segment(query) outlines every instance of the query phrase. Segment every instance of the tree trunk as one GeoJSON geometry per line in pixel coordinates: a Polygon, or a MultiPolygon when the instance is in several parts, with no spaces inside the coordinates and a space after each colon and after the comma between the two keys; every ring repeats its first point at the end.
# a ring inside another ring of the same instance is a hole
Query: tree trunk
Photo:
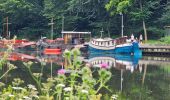
{"type": "Polygon", "coordinates": [[[145,41],[147,41],[147,32],[145,22],[143,18],[143,27],[144,33],[145,41]]]}
{"type": "Polygon", "coordinates": [[[144,64],[144,71],[142,79],[142,86],[144,84],[147,71],[147,64],[144,64]]]}
{"type": "MultiPolygon", "coordinates": [[[[143,27],[144,33],[145,41],[147,41],[147,31],[145,21],[143,17],[142,24],[143,22],[143,27]]],[[[141,12],[143,12],[143,9],[141,0],[140,0],[139,4],[140,2],[139,6],[140,4],[140,7],[141,12]]]]}

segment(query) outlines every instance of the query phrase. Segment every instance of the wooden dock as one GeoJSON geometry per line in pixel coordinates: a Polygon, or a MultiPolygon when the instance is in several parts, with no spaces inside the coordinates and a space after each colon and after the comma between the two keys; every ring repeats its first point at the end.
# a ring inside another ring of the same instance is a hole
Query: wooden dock
{"type": "Polygon", "coordinates": [[[139,60],[138,64],[141,65],[145,64],[146,65],[169,65],[170,63],[170,57],[166,57],[156,56],[143,56],[143,58],[139,60]]]}
{"type": "Polygon", "coordinates": [[[140,44],[140,49],[141,49],[143,54],[150,55],[154,55],[152,54],[157,55],[170,55],[170,45],[154,45],[146,44],[142,44],[141,46],[140,44]]]}

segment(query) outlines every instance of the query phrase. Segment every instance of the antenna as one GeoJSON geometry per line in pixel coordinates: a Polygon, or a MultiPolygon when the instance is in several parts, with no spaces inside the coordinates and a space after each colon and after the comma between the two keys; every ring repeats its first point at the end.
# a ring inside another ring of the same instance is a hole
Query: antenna
{"type": "Polygon", "coordinates": [[[120,13],[121,17],[121,26],[122,24],[121,29],[121,35],[123,38],[124,34],[124,29],[123,31],[124,27],[124,22],[123,21],[124,17],[123,19],[123,13],[122,12],[120,13]]]}
{"type": "MultiPolygon", "coordinates": [[[[64,16],[63,14],[62,21],[62,33],[64,30],[64,16]]],[[[62,39],[63,37],[63,32],[62,34],[62,39]]]]}
{"type": "MultiPolygon", "coordinates": [[[[10,34],[9,31],[9,24],[12,24],[8,22],[10,21],[9,20],[7,16],[5,20],[6,20],[6,23],[3,23],[3,29],[6,24],[6,32],[4,32],[5,34],[5,38],[10,38],[9,35],[10,34]]],[[[5,30],[4,29],[4,31],[5,31],[5,30]]]]}
{"type": "Polygon", "coordinates": [[[103,27],[101,31],[100,30],[101,35],[100,38],[102,38],[104,30],[103,32],[103,27]]]}

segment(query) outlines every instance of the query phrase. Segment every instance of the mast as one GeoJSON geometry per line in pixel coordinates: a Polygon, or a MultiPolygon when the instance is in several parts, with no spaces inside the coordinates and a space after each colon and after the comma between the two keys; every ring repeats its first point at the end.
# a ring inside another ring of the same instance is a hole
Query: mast
{"type": "Polygon", "coordinates": [[[8,39],[8,16],[6,19],[7,24],[6,22],[6,36],[8,39]]]}
{"type": "Polygon", "coordinates": [[[51,25],[51,38],[53,41],[53,35],[54,23],[53,18],[51,18],[51,22],[47,25],[51,25]]]}
{"type": "Polygon", "coordinates": [[[124,22],[123,21],[124,17],[122,12],[120,13],[121,17],[121,35],[123,38],[124,34],[124,29],[123,31],[124,27],[124,22]]]}
{"type": "Polygon", "coordinates": [[[123,85],[123,69],[121,69],[121,91],[122,93],[123,85]]]}
{"type": "Polygon", "coordinates": [[[52,74],[53,70],[53,65],[52,58],[50,62],[51,68],[51,78],[53,78],[52,74]]]}

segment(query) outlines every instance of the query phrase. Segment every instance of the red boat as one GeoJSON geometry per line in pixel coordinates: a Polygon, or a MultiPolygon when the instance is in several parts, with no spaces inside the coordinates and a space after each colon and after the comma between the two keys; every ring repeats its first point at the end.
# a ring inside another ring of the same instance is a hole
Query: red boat
{"type": "Polygon", "coordinates": [[[10,40],[2,39],[4,40],[0,40],[0,47],[2,48],[6,48],[8,44],[12,44],[14,47],[15,48],[24,47],[32,45],[36,45],[36,42],[32,42],[25,39],[19,40],[20,39],[14,40],[10,40]]]}

